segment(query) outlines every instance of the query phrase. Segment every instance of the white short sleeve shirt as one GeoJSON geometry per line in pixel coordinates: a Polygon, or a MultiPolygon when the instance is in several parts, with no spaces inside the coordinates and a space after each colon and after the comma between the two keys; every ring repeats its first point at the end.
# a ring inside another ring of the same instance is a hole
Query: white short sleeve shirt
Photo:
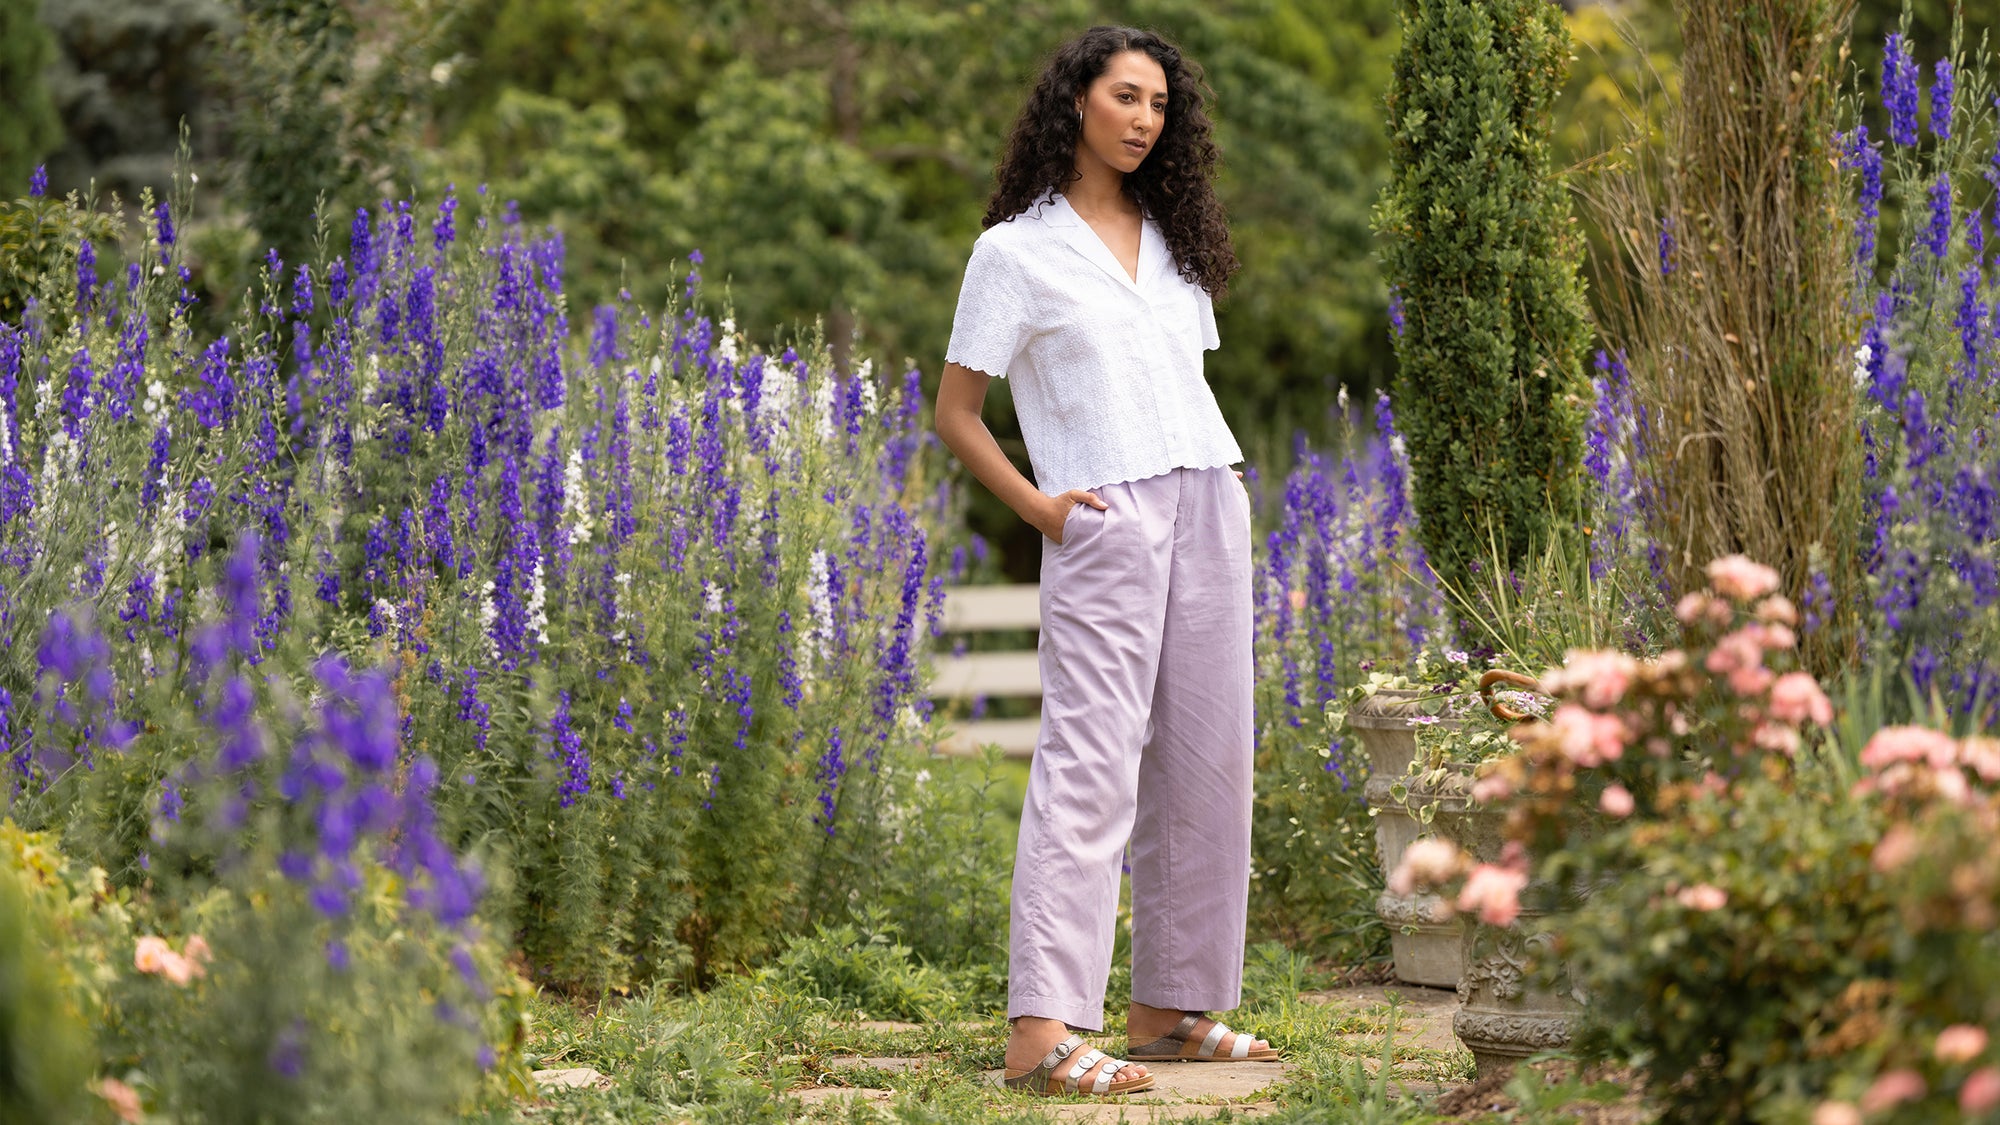
{"type": "Polygon", "coordinates": [[[1156,476],[1175,469],[1226,466],[1243,460],[1203,373],[1203,352],[1220,346],[1210,296],[1183,276],[1152,220],[1143,221],[1136,282],[1061,193],[1053,193],[1021,214],[986,230],[974,245],[958,300],[946,361],[1011,381],[1017,413],[1039,488],[1049,495],[1156,476]]]}

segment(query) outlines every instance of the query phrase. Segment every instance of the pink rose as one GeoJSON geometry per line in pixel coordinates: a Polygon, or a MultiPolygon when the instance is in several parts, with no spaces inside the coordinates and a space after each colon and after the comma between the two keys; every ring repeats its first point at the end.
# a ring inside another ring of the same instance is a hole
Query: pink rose
{"type": "Polygon", "coordinates": [[[1986,782],[2000,781],[2000,739],[1973,737],[1965,740],[1960,747],[1960,759],[1970,767],[1986,782]]]}
{"type": "Polygon", "coordinates": [[[1578,691],[1583,703],[1590,708],[1601,710],[1612,707],[1625,695],[1639,669],[1638,661],[1625,653],[1609,650],[1570,650],[1566,655],[1565,666],[1543,678],[1543,686],[1548,692],[1578,691]]]}
{"type": "Polygon", "coordinates": [[[1399,896],[1408,897],[1417,891],[1444,883],[1460,874],[1464,868],[1464,855],[1455,844],[1431,836],[1414,841],[1407,849],[1388,880],[1388,890],[1399,896]]]}
{"type": "Polygon", "coordinates": [[[1791,727],[1781,723],[1761,722],[1754,731],[1752,741],[1760,748],[1789,755],[1796,752],[1801,742],[1798,732],[1791,727]]]}
{"type": "Polygon", "coordinates": [[[1676,616],[1683,624],[1692,625],[1705,615],[1710,598],[1705,593],[1692,592],[1685,595],[1678,601],[1675,611],[1676,616]]]}
{"type": "Polygon", "coordinates": [[[169,951],[163,955],[160,972],[164,977],[177,986],[185,986],[195,977],[201,975],[202,970],[180,954],[169,951]]]}
{"type": "Polygon", "coordinates": [[[1752,697],[1760,695],[1773,683],[1774,675],[1770,670],[1760,665],[1752,665],[1738,668],[1728,674],[1727,681],[1732,691],[1743,697],[1752,697]]]}
{"type": "Polygon", "coordinates": [[[1512,783],[1502,774],[1492,773],[1478,779],[1471,788],[1470,795],[1472,801],[1479,804],[1486,804],[1498,800],[1503,800],[1512,795],[1513,789],[1512,783]]]}
{"type": "Polygon", "coordinates": [[[1939,1032],[1934,1047],[1934,1055],[1942,1062],[1949,1064],[1969,1062],[1983,1054],[1988,1046],[1988,1033],[1981,1027],[1969,1024],[1954,1024],[1939,1032]]]}
{"type": "Polygon", "coordinates": [[[1574,704],[1565,704],[1558,707],[1550,723],[1563,755],[1580,766],[1593,767],[1620,758],[1629,735],[1622,721],[1616,715],[1600,715],[1574,704]]]}
{"type": "Polygon", "coordinates": [[[184,944],[183,953],[188,959],[199,966],[209,964],[213,958],[212,949],[202,936],[197,934],[189,936],[184,944]]]}
{"type": "Polygon", "coordinates": [[[108,1077],[99,1080],[93,1090],[108,1103],[117,1117],[123,1122],[136,1123],[143,1120],[143,1112],[139,1094],[130,1086],[117,1079],[108,1077]]]}
{"type": "Polygon", "coordinates": [[[1796,646],[1797,640],[1795,632],[1787,625],[1776,623],[1762,625],[1759,638],[1766,650],[1788,650],[1796,646]]]}
{"type": "Polygon", "coordinates": [[[1782,595],[1774,594],[1757,605],[1756,614],[1759,620],[1790,626],[1797,624],[1797,611],[1793,603],[1782,595]]]}
{"type": "Polygon", "coordinates": [[[1622,819],[1631,815],[1635,808],[1635,801],[1631,792],[1622,785],[1614,783],[1606,788],[1600,796],[1600,809],[1609,816],[1622,819]]]}
{"type": "Polygon", "coordinates": [[[1872,866],[1880,872],[1887,874],[1899,868],[1915,857],[1919,846],[1916,834],[1908,825],[1899,824],[1889,828],[1878,842],[1871,858],[1872,866]]]}
{"type": "Polygon", "coordinates": [[[1974,1071],[1966,1080],[1961,1088],[1959,1101],[1962,1111],[1969,1115],[1984,1113],[2000,1105],[2000,1068],[1986,1066],[1974,1071]]]}
{"type": "Polygon", "coordinates": [[[1748,602],[1777,591],[1780,585],[1780,575],[1771,567],[1755,562],[1739,553],[1712,560],[1705,569],[1713,588],[1723,596],[1741,602],[1748,602]]]}
{"type": "Polygon", "coordinates": [[[1835,1101],[1820,1103],[1814,1110],[1810,1125],[1862,1125],[1863,1118],[1859,1109],[1851,1103],[1835,1101]]]}
{"type": "Polygon", "coordinates": [[[1529,880],[1525,873],[1490,864],[1481,864],[1472,869],[1457,900],[1457,907],[1463,911],[1476,911],[1481,922],[1496,926],[1508,926],[1516,919],[1520,911],[1519,894],[1529,880]]]}
{"type": "Polygon", "coordinates": [[[1702,883],[1683,889],[1676,893],[1676,901],[1687,908],[1702,912],[1709,912],[1722,908],[1727,902],[1727,893],[1722,889],[1706,883],[1702,883]]]}
{"type": "Polygon", "coordinates": [[[1957,757],[1957,748],[1953,740],[1938,731],[1916,726],[1897,726],[1879,729],[1862,750],[1860,760],[1865,767],[1875,771],[1897,761],[1927,761],[1934,766],[1943,766],[1951,763],[1957,757]]]}
{"type": "Polygon", "coordinates": [[[1810,673],[1794,671],[1779,677],[1771,687],[1769,705],[1771,715],[1783,722],[1798,724],[1810,721],[1820,726],[1827,726],[1833,721],[1832,704],[1810,673]]]}
{"type": "Polygon", "coordinates": [[[1915,1070],[1899,1069],[1883,1073],[1861,1097],[1860,1109],[1867,1114],[1877,1113],[1902,1103],[1923,1097],[1927,1090],[1926,1082],[1915,1070]]]}
{"type": "Polygon", "coordinates": [[[145,935],[138,939],[135,950],[134,963],[139,972],[149,974],[158,974],[164,970],[166,958],[175,956],[163,938],[153,935],[145,935]]]}

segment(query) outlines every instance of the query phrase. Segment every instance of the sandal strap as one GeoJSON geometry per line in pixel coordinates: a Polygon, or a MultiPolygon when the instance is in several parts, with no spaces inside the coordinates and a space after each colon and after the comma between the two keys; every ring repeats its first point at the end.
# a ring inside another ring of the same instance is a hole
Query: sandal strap
{"type": "Polygon", "coordinates": [[[1230,1054],[1230,1058],[1239,1060],[1247,1058],[1254,1040],[1253,1036],[1247,1034],[1237,1033],[1230,1054]]]}
{"type": "Polygon", "coordinates": [[[1131,1064],[1124,1060],[1112,1059],[1105,1063],[1093,1085],[1092,1090],[1094,1094],[1105,1094],[1112,1084],[1118,1071],[1131,1064]]]}
{"type": "Polygon", "coordinates": [[[1042,1061],[1038,1069],[1052,1071],[1084,1044],[1079,1036],[1072,1034],[1052,1049],[1042,1061]]]}
{"type": "Polygon", "coordinates": [[[1064,1088],[1073,1094],[1078,1091],[1082,1076],[1107,1057],[1103,1051],[1094,1048],[1078,1058],[1063,1080],[1064,1088]]]}
{"type": "Polygon", "coordinates": [[[1211,1028],[1201,1043],[1198,1053],[1198,1057],[1206,1059],[1214,1057],[1215,1050],[1224,1036],[1230,1034],[1230,1029],[1219,1020],[1213,1022],[1211,1028]]]}
{"type": "Polygon", "coordinates": [[[1199,1024],[1203,1017],[1201,1013],[1186,1013],[1181,1020],[1164,1038],[1185,1042],[1199,1024]]]}

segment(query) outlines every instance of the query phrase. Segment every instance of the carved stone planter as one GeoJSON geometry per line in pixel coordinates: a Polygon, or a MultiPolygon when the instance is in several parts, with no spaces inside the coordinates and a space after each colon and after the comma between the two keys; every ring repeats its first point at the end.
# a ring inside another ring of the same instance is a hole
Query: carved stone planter
{"type": "MultiPolygon", "coordinates": [[[[1394,870],[1408,846],[1426,832],[1412,810],[1424,804],[1414,794],[1399,799],[1394,789],[1407,774],[1416,754],[1414,718],[1421,713],[1416,705],[1428,694],[1420,690],[1383,690],[1358,703],[1348,715],[1348,725],[1358,732],[1369,759],[1369,774],[1363,796],[1374,813],[1378,853],[1384,877],[1394,870]]],[[[1444,988],[1456,987],[1463,966],[1466,935],[1463,923],[1455,917],[1443,923],[1436,921],[1438,898],[1433,893],[1404,898],[1385,891],[1377,900],[1376,910],[1390,930],[1395,975],[1402,982],[1444,988]]]]}
{"type": "Polygon", "coordinates": [[[1554,935],[1522,930],[1533,920],[1525,910],[1514,928],[1503,929],[1478,924],[1467,940],[1469,964],[1458,985],[1459,1007],[1453,1017],[1453,1031],[1474,1056],[1477,1077],[1495,1070],[1511,1070],[1518,1062],[1540,1051],[1566,1048],[1570,1043],[1587,998],[1564,970],[1554,990],[1538,985],[1533,965],[1546,964],[1553,955],[1554,935]]]}
{"type": "MultiPolygon", "coordinates": [[[[1555,988],[1544,987],[1534,970],[1554,958],[1554,935],[1536,930],[1546,912],[1524,908],[1513,927],[1501,928],[1481,924],[1468,917],[1463,949],[1465,968],[1457,984],[1460,1006],[1453,1019],[1453,1031],[1474,1055],[1477,1075],[1512,1068],[1519,1061],[1541,1051],[1568,1047],[1586,998],[1565,970],[1560,971],[1555,988]]],[[[1499,862],[1503,842],[1504,808],[1475,806],[1462,796],[1444,796],[1433,819],[1439,835],[1458,844],[1480,862],[1499,862]]],[[[1450,794],[1465,794],[1470,783],[1470,769],[1460,769],[1440,788],[1450,794]]],[[[1550,898],[1547,885],[1535,884],[1523,890],[1523,899],[1545,902],[1550,898]]]]}

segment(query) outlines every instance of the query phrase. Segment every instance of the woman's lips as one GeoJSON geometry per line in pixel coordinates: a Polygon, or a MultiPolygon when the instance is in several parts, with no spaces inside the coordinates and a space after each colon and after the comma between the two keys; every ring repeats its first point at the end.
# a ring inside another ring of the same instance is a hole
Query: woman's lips
{"type": "Polygon", "coordinates": [[[1142,155],[1148,150],[1147,142],[1129,139],[1122,142],[1125,147],[1136,155],[1142,155]]]}

